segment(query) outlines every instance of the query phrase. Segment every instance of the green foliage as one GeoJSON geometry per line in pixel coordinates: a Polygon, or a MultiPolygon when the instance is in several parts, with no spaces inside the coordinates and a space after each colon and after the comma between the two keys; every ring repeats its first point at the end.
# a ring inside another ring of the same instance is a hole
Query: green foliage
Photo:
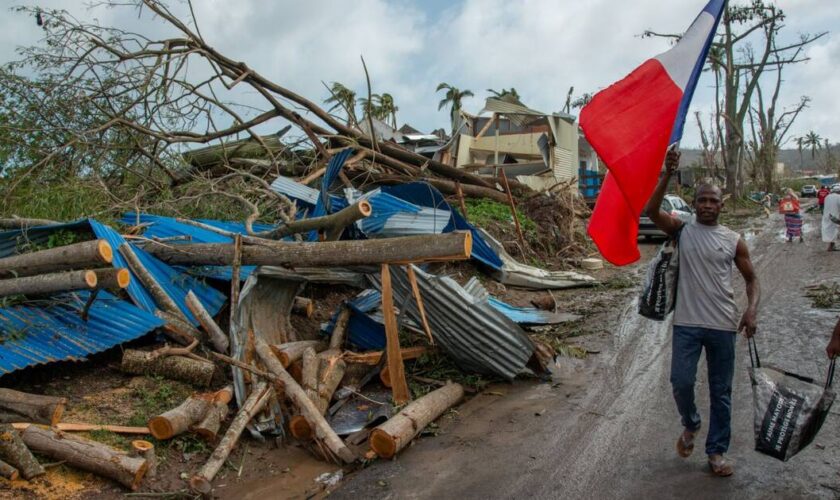
{"type": "MultiPolygon", "coordinates": [[[[4,200],[7,212],[25,217],[40,218],[62,221],[70,221],[89,216],[95,216],[104,222],[108,222],[108,214],[113,204],[100,185],[92,181],[72,176],[65,176],[59,179],[51,179],[42,177],[29,179],[17,185],[15,191],[4,200]]],[[[14,182],[15,178],[0,179],[0,193],[5,193],[14,182]]]]}
{"type": "MultiPolygon", "coordinates": [[[[28,326],[18,329],[13,329],[2,332],[0,332],[0,345],[4,344],[7,342],[14,342],[22,339],[26,337],[28,326]]],[[[12,297],[6,297],[3,302],[0,302],[0,306],[5,308],[12,304],[6,304],[5,300],[12,297]]]]}
{"type": "Polygon", "coordinates": [[[130,439],[122,435],[107,430],[99,429],[98,430],[94,430],[87,433],[89,438],[95,441],[117,448],[127,449],[130,444],[130,439]]]}
{"type": "MultiPolygon", "coordinates": [[[[477,390],[481,390],[489,384],[499,380],[472,373],[467,373],[459,369],[449,357],[431,353],[422,356],[416,360],[411,369],[411,374],[422,377],[441,381],[450,381],[462,384],[466,387],[477,390]]],[[[436,389],[438,385],[425,383],[412,378],[409,381],[409,387],[414,398],[420,397],[436,389]]]]}
{"type": "Polygon", "coordinates": [[[127,425],[132,426],[145,426],[148,420],[152,417],[169,410],[177,405],[190,394],[189,389],[184,386],[176,384],[162,377],[153,377],[149,379],[153,382],[153,388],[149,388],[150,384],[146,384],[136,387],[133,392],[133,397],[139,400],[139,404],[135,405],[135,409],[127,425]]]}
{"type": "MultiPolygon", "coordinates": [[[[494,221],[514,224],[509,205],[486,199],[467,199],[465,202],[470,220],[479,226],[485,226],[494,221]]],[[[520,211],[517,211],[517,215],[520,225],[525,233],[536,233],[537,229],[536,223],[520,211]]]]}

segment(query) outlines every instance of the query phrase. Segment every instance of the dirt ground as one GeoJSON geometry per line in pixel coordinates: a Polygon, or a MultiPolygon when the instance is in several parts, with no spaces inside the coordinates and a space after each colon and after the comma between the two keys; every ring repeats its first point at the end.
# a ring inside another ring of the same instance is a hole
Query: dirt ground
{"type": "MultiPolygon", "coordinates": [[[[601,352],[578,361],[563,357],[552,384],[522,382],[491,388],[463,405],[443,423],[439,436],[420,440],[393,461],[376,463],[345,481],[333,496],[340,498],[803,498],[840,498],[840,416],[835,406],[814,443],[786,464],[753,452],[753,414],[745,340],[739,339],[733,400],[733,439],[730,456],[736,463],[736,474],[728,480],[711,476],[701,451],[686,459],[677,458],[673,445],[681,429],[669,386],[670,352],[670,324],[647,321],[636,314],[632,294],[619,306],[608,307],[603,320],[604,338],[595,333],[576,339],[601,352]]],[[[819,239],[817,216],[806,215],[806,244],[787,244],[781,235],[782,218],[775,214],[771,219],[742,224],[741,230],[750,243],[763,290],[758,342],[765,362],[821,380],[828,366],[824,348],[838,312],[813,309],[802,287],[827,279],[837,279],[838,254],[825,252],[825,245],[819,239]]],[[[698,405],[705,421],[709,411],[703,361],[698,371],[698,405]]],[[[656,249],[654,245],[644,245],[648,256],[656,249]]]]}

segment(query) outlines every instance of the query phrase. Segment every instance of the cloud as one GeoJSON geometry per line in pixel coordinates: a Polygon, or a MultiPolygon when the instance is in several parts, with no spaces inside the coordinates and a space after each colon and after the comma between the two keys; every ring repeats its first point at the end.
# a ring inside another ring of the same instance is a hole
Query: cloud
{"type": "MultiPolygon", "coordinates": [[[[564,0],[463,0],[459,2],[412,2],[405,0],[324,0],[269,2],[241,0],[233,7],[225,0],[203,0],[193,3],[202,33],[209,43],[233,59],[244,61],[268,78],[319,103],[329,95],[320,82],[340,81],[363,94],[367,92],[359,56],[364,54],[375,92],[391,92],[400,108],[398,119],[425,130],[449,126],[447,113],[437,111],[436,85],[443,81],[475,91],[477,97],[464,102],[468,111],[480,111],[487,88],[516,87],[526,104],[548,112],[562,109],[569,87],[574,85],[576,94],[598,90],[622,78],[644,60],[669,48],[665,40],[639,37],[647,28],[669,33],[685,30],[706,0],[666,2],[659,0],[564,0]]],[[[810,62],[787,70],[782,102],[794,104],[802,94],[813,97],[812,106],[801,117],[791,134],[798,135],[810,129],[840,142],[840,101],[835,96],[840,84],[840,42],[829,36],[809,49],[810,62]]],[[[786,39],[795,39],[798,32],[818,32],[840,26],[840,4],[835,0],[778,0],[777,4],[788,12],[786,39]]],[[[137,31],[163,33],[162,23],[130,9],[86,9],[72,0],[47,0],[39,4],[67,8],[80,18],[118,24],[137,31]]],[[[33,20],[17,15],[0,15],[0,60],[12,60],[14,46],[36,43],[41,34],[33,20]]],[[[704,112],[712,109],[711,75],[705,74],[692,107],[704,112]]],[[[695,124],[690,120],[683,143],[691,146],[699,141],[695,124]]],[[[259,102],[254,93],[241,88],[235,96],[248,102],[259,102]]],[[[186,14],[184,3],[171,2],[180,14],[186,14]]]]}

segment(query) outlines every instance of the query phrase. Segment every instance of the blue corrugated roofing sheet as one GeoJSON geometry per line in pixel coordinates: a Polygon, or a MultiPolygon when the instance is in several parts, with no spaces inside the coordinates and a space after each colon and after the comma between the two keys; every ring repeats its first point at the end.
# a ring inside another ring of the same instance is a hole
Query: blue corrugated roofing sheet
{"type": "Polygon", "coordinates": [[[419,182],[415,182],[400,185],[383,187],[382,192],[390,194],[401,199],[422,207],[427,207],[450,211],[451,219],[441,232],[445,233],[457,230],[469,230],[472,234],[473,242],[471,258],[497,270],[502,268],[503,263],[496,252],[486,243],[478,230],[470,224],[456,211],[447,203],[441,193],[434,187],[427,183],[419,182]]]}
{"type": "MultiPolygon", "coordinates": [[[[137,214],[129,212],[123,215],[122,222],[126,224],[136,224],[138,220],[143,224],[148,224],[143,231],[143,236],[150,238],[166,238],[182,236],[188,236],[190,241],[173,241],[169,243],[173,245],[187,243],[232,243],[232,238],[209,230],[178,222],[175,218],[148,214],[140,214],[138,219],[137,214]]],[[[176,269],[181,269],[194,275],[222,280],[230,281],[232,274],[230,266],[200,266],[186,267],[176,266],[176,269]]],[[[198,219],[199,222],[227,231],[242,234],[248,234],[243,223],[222,221],[206,219],[198,219]]],[[[257,266],[242,266],[240,272],[240,277],[244,282],[257,266]]],[[[253,229],[258,232],[273,230],[274,226],[266,224],[254,224],[253,229]]]]}
{"type": "MultiPolygon", "coordinates": [[[[350,148],[346,148],[333,156],[328,163],[323,177],[319,194],[315,207],[308,217],[318,217],[326,215],[333,212],[329,190],[337,178],[345,162],[354,151],[350,148]]],[[[308,237],[309,241],[317,241],[317,231],[314,230],[310,232],[308,237]]]]}
{"type": "MultiPolygon", "coordinates": [[[[347,328],[349,342],[357,348],[363,350],[385,349],[385,333],[382,315],[377,310],[381,304],[381,293],[374,289],[366,289],[345,304],[351,309],[351,314],[347,328]]],[[[330,322],[326,324],[323,330],[328,335],[332,333],[335,323],[343,305],[333,313],[330,322]]]]}
{"type": "Polygon", "coordinates": [[[89,311],[88,322],[83,321],[79,315],[90,292],[80,292],[56,297],[50,305],[36,306],[21,305],[0,309],[0,336],[4,340],[0,346],[0,375],[30,366],[62,360],[80,360],[91,354],[99,352],[140,337],[154,329],[163,325],[163,321],[104,291],[100,291],[89,311]]]}

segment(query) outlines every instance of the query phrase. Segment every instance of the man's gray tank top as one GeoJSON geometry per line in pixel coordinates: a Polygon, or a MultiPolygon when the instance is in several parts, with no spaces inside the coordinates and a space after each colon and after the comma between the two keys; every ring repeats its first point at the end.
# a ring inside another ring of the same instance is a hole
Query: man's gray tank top
{"type": "Polygon", "coordinates": [[[699,327],[727,331],[735,331],[738,325],[737,310],[732,283],[732,273],[737,244],[740,238],[739,234],[721,225],[708,226],[692,222],[683,227],[679,241],[679,275],[674,320],[674,325],[678,326],[699,327]]]}

